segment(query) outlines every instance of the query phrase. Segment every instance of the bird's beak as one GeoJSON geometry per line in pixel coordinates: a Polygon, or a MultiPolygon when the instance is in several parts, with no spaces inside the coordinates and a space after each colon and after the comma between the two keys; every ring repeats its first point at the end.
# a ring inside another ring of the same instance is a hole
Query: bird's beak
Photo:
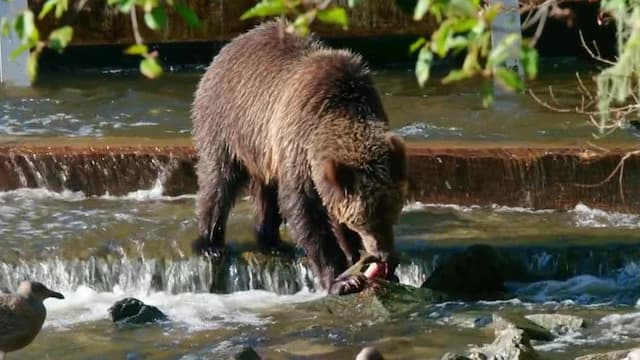
{"type": "Polygon", "coordinates": [[[49,293],[49,297],[61,299],[64,299],[64,296],[60,293],[50,290],[49,293]]]}

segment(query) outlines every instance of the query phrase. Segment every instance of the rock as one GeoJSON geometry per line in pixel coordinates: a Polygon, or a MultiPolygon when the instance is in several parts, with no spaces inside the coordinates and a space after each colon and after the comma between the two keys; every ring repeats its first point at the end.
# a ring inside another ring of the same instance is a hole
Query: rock
{"type": "Polygon", "coordinates": [[[258,354],[253,348],[249,347],[243,347],[238,353],[234,355],[233,359],[236,360],[261,360],[260,356],[258,354]]]}
{"type": "Polygon", "coordinates": [[[493,343],[479,348],[472,349],[469,354],[469,359],[507,360],[538,360],[539,356],[532,347],[528,336],[523,330],[514,328],[508,328],[498,333],[496,338],[493,343]]]}
{"type": "Polygon", "coordinates": [[[478,300],[482,299],[489,300],[503,299],[507,297],[504,279],[506,260],[495,251],[490,245],[472,245],[461,252],[452,255],[436,268],[429,278],[420,287],[441,291],[453,297],[465,300],[478,300]]]}
{"type": "Polygon", "coordinates": [[[356,320],[387,320],[391,318],[422,311],[429,305],[450,300],[445,294],[429,289],[425,289],[379,279],[374,281],[373,285],[359,293],[337,296],[330,295],[314,301],[296,305],[306,311],[327,312],[334,316],[356,320]]]}
{"type": "Polygon", "coordinates": [[[624,350],[593,354],[586,355],[575,358],[575,360],[636,360],[640,359],[640,349],[631,349],[629,350],[624,350]]]}
{"type": "Polygon", "coordinates": [[[447,353],[445,353],[441,359],[442,360],[470,360],[469,358],[463,355],[458,354],[449,352],[447,353]]]}
{"type": "Polygon", "coordinates": [[[167,320],[167,316],[158,309],[157,307],[144,304],[142,301],[134,298],[126,298],[117,302],[108,309],[114,323],[127,324],[144,324],[158,322],[167,320]]]}
{"type": "Polygon", "coordinates": [[[355,360],[384,360],[384,358],[382,354],[376,349],[372,347],[365,347],[357,355],[355,360]]]}
{"type": "Polygon", "coordinates": [[[491,324],[493,320],[491,315],[480,314],[476,315],[472,314],[452,314],[447,323],[451,325],[467,328],[476,328],[474,329],[484,328],[491,324]]]}
{"type": "Polygon", "coordinates": [[[560,314],[531,314],[524,317],[528,319],[550,331],[555,334],[560,335],[570,332],[576,332],[585,326],[584,319],[577,316],[560,314]]]}
{"type": "Polygon", "coordinates": [[[522,316],[510,314],[493,314],[493,324],[496,335],[500,334],[504,329],[514,328],[523,330],[527,335],[529,339],[546,341],[550,341],[554,339],[554,335],[549,330],[522,316]]]}

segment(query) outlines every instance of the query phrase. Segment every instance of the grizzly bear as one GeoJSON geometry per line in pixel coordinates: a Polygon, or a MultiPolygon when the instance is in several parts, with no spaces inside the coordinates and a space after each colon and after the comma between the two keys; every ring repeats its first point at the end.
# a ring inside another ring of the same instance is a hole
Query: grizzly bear
{"type": "Polygon", "coordinates": [[[388,120],[367,68],[360,56],[346,50],[329,49],[313,37],[300,37],[287,31],[288,22],[280,20],[264,23],[232,40],[215,57],[198,84],[192,107],[193,137],[199,159],[197,170],[199,188],[196,203],[200,236],[194,243],[194,250],[210,256],[221,256],[225,249],[225,224],[238,193],[248,186],[256,202],[257,216],[256,236],[261,247],[275,249],[280,246],[279,228],[283,220],[292,239],[303,248],[313,270],[330,294],[343,294],[363,290],[367,278],[360,275],[338,276],[359,258],[361,249],[376,257],[375,270],[366,272],[378,277],[391,278],[395,267],[393,226],[399,217],[406,195],[407,187],[405,146],[401,138],[389,133],[388,120]]]}

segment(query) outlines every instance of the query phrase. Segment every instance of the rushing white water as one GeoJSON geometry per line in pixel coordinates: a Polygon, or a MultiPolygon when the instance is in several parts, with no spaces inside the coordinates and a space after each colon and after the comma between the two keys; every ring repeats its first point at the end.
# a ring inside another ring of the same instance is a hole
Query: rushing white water
{"type": "Polygon", "coordinates": [[[191,330],[202,330],[237,324],[251,324],[256,325],[269,321],[266,317],[259,314],[260,310],[268,309],[283,304],[290,304],[313,300],[326,295],[318,292],[301,291],[291,295],[279,295],[262,290],[243,291],[223,295],[203,293],[188,293],[172,294],[164,292],[151,292],[130,290],[126,291],[119,287],[115,287],[112,291],[104,292],[97,291],[88,286],[80,286],[73,290],[62,291],[66,300],[48,299],[44,302],[48,310],[48,317],[44,327],[52,327],[61,330],[76,324],[109,319],[108,308],[117,301],[127,297],[134,297],[146,303],[157,307],[167,314],[170,320],[191,330]]]}

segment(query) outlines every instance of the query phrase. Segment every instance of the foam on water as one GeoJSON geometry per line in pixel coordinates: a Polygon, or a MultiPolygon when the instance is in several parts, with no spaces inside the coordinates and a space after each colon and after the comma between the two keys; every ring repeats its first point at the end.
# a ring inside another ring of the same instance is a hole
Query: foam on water
{"type": "Polygon", "coordinates": [[[507,285],[520,297],[537,302],[571,300],[579,304],[617,303],[628,304],[636,304],[640,295],[640,265],[636,262],[630,262],[623,267],[614,271],[606,277],[599,277],[591,275],[579,275],[563,281],[555,280],[548,280],[525,284],[511,283],[507,285]]]}
{"type": "Polygon", "coordinates": [[[169,201],[185,199],[195,199],[195,194],[187,194],[176,196],[169,196],[163,195],[164,191],[164,186],[158,178],[151,189],[146,189],[133,191],[123,196],[114,196],[107,194],[100,197],[101,199],[110,200],[119,200],[148,201],[169,201]]]}
{"type": "Polygon", "coordinates": [[[66,189],[60,192],[56,192],[45,188],[19,188],[19,189],[7,191],[0,191],[0,204],[5,201],[12,199],[42,200],[49,199],[67,201],[78,201],[85,200],[87,196],[82,192],[74,192],[66,189]]]}
{"type": "Polygon", "coordinates": [[[591,208],[583,204],[578,204],[572,211],[575,217],[576,226],[581,227],[587,227],[598,228],[611,227],[635,229],[640,228],[640,216],[632,214],[628,214],[615,212],[609,212],[602,210],[591,208]]]}
{"type": "Polygon", "coordinates": [[[147,304],[156,306],[168,315],[169,319],[185,327],[189,330],[198,330],[215,328],[231,324],[243,324],[256,325],[269,321],[259,314],[260,310],[268,309],[283,304],[291,304],[314,300],[326,294],[320,293],[314,293],[304,290],[292,295],[280,295],[260,290],[243,291],[225,295],[202,293],[189,293],[171,294],[164,292],[125,291],[117,286],[111,292],[99,292],[87,286],[80,286],[70,291],[61,291],[65,295],[65,300],[49,299],[45,301],[48,312],[45,328],[50,327],[62,330],[79,323],[109,320],[108,308],[117,301],[127,297],[135,297],[147,304]]]}

